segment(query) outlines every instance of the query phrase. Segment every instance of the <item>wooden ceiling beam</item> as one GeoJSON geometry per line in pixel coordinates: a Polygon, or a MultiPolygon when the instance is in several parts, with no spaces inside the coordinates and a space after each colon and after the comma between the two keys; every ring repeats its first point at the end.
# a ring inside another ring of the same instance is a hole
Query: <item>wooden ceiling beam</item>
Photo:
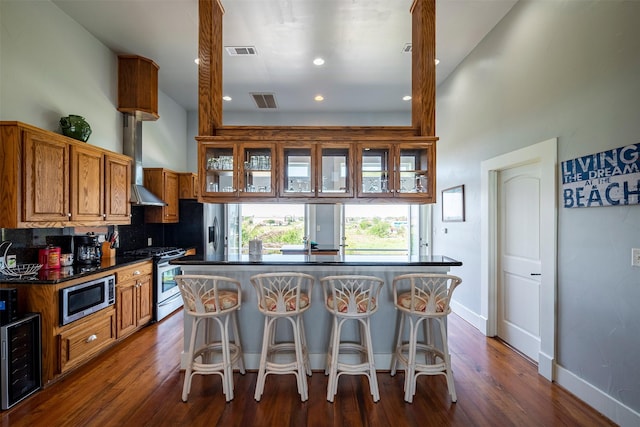
{"type": "Polygon", "coordinates": [[[223,68],[222,59],[223,43],[222,39],[223,31],[222,31],[224,8],[218,0],[199,0],[199,49],[198,56],[199,60],[198,75],[199,84],[198,91],[198,134],[204,136],[214,136],[216,129],[222,126],[222,78],[223,68]]]}
{"type": "MultiPolygon", "coordinates": [[[[223,54],[222,30],[224,9],[219,0],[199,0],[199,88],[198,131],[200,136],[215,136],[217,129],[223,126],[222,120],[223,54]]],[[[412,126],[419,136],[435,136],[435,45],[436,29],[435,0],[415,0],[411,8],[412,20],[412,126]]]]}

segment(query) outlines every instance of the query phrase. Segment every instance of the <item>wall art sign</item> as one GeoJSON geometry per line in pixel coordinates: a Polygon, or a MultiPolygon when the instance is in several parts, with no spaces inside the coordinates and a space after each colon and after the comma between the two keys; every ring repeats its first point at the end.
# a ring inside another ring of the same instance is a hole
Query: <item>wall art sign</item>
{"type": "Polygon", "coordinates": [[[640,144],[634,144],[570,160],[562,162],[561,168],[563,187],[563,204],[565,208],[629,205],[640,205],[640,144]]]}

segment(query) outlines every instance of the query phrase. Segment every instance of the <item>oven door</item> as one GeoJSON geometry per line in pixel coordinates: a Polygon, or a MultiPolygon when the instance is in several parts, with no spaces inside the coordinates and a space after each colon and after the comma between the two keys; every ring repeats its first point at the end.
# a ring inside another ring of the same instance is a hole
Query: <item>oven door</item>
{"type": "Polygon", "coordinates": [[[157,322],[183,305],[179,289],[174,277],[182,273],[180,266],[170,265],[168,261],[161,261],[157,263],[156,274],[156,281],[154,298],[156,313],[157,322]]]}

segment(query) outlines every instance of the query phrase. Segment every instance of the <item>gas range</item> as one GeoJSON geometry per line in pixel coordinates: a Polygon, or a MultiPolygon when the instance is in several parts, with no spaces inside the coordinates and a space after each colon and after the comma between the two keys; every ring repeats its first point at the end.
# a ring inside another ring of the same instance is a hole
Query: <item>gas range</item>
{"type": "Polygon", "coordinates": [[[173,247],[146,247],[125,252],[124,255],[131,256],[151,256],[158,260],[168,260],[178,258],[184,256],[187,250],[181,248],[173,247]]]}

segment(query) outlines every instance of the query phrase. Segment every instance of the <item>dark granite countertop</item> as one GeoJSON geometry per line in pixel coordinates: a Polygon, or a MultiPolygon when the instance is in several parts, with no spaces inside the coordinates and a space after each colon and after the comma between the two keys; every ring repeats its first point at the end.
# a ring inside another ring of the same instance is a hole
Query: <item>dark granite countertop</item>
{"type": "Polygon", "coordinates": [[[223,257],[196,255],[184,257],[171,261],[171,264],[186,265],[333,265],[356,266],[461,266],[463,262],[444,256],[438,255],[413,257],[392,255],[348,255],[344,256],[322,255],[264,255],[259,261],[248,255],[240,255],[223,257]]]}
{"type": "Polygon", "coordinates": [[[129,265],[153,259],[150,257],[117,257],[115,258],[103,259],[101,264],[91,265],[83,265],[77,264],[67,267],[62,267],[59,269],[41,270],[31,278],[17,278],[0,275],[0,283],[5,284],[56,284],[84,277],[88,277],[96,274],[105,272],[129,265]]]}

